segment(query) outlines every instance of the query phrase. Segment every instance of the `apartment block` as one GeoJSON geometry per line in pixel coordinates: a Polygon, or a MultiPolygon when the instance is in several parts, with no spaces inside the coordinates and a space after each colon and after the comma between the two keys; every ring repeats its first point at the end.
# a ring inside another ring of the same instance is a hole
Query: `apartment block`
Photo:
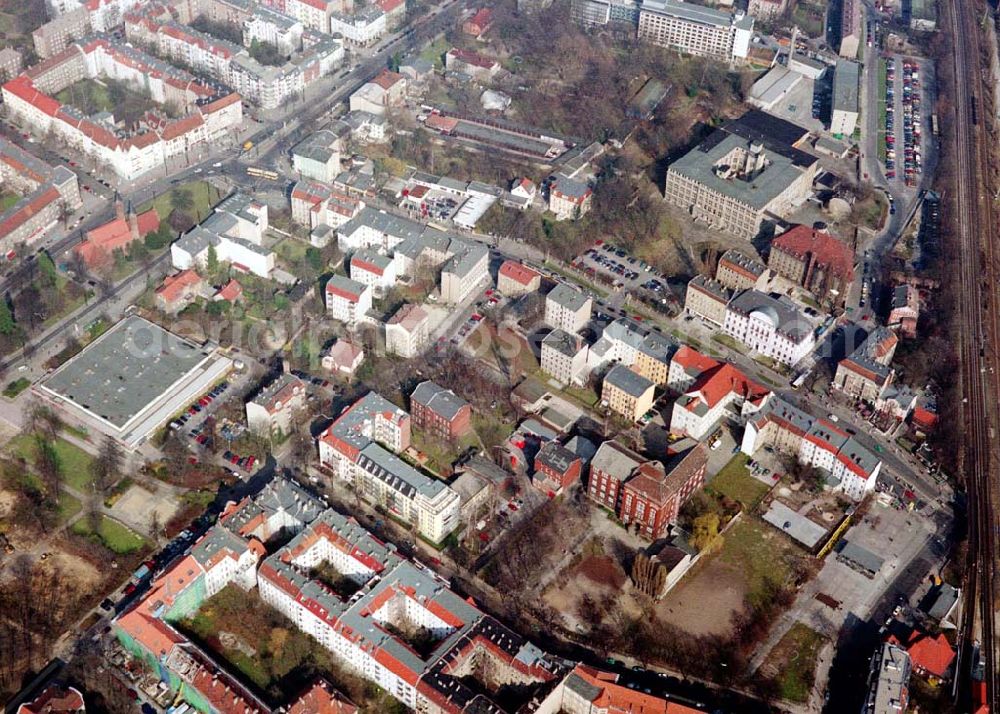
{"type": "Polygon", "coordinates": [[[685,300],[685,311],[717,326],[721,327],[725,320],[726,308],[732,296],[731,292],[721,283],[704,275],[697,275],[688,282],[685,300]]]}
{"type": "Polygon", "coordinates": [[[590,321],[592,306],[592,299],[576,288],[566,283],[560,283],[547,294],[545,305],[544,320],[546,324],[569,333],[577,333],[590,321]]]}
{"type": "Polygon", "coordinates": [[[369,286],[341,275],[333,275],[327,283],[325,290],[327,313],[334,319],[353,326],[367,320],[367,313],[372,309],[372,290],[369,286]]]}
{"type": "Polygon", "coordinates": [[[670,337],[647,329],[635,321],[627,318],[620,318],[607,325],[596,343],[590,348],[588,356],[588,367],[590,371],[599,370],[611,363],[621,364],[657,385],[666,384],[671,356],[677,347],[677,342],[670,337]]]}
{"type": "Polygon", "coordinates": [[[427,380],[420,383],[410,396],[411,413],[414,425],[433,436],[448,441],[461,438],[471,430],[471,405],[452,391],[441,386],[432,381],[427,380]]]}
{"type": "Polygon", "coordinates": [[[508,297],[514,297],[539,290],[541,277],[538,272],[520,263],[510,260],[505,260],[498,269],[497,288],[499,292],[508,297]]]}
{"type": "Polygon", "coordinates": [[[726,288],[735,292],[755,288],[759,279],[766,272],[766,266],[759,261],[746,256],[735,249],[731,249],[725,252],[720,259],[716,271],[716,280],[726,288]]]}
{"type": "Polygon", "coordinates": [[[724,62],[747,58],[753,28],[753,18],[740,11],[727,12],[678,0],[642,0],[638,21],[638,36],[640,40],[696,56],[712,58],[724,62]]]}
{"type": "Polygon", "coordinates": [[[601,396],[602,402],[606,402],[610,409],[630,422],[636,422],[647,412],[651,410],[654,402],[655,384],[622,365],[616,365],[606,374],[602,384],[601,396]]]}
{"type": "Polygon", "coordinates": [[[898,336],[887,328],[877,326],[850,355],[839,362],[834,378],[833,386],[852,398],[869,403],[875,403],[885,392],[895,380],[895,371],[890,367],[898,342],[898,336]]]}
{"type": "Polygon", "coordinates": [[[429,314],[421,306],[414,304],[404,304],[387,322],[385,328],[385,337],[386,351],[390,354],[395,354],[405,358],[415,357],[421,353],[428,343],[429,337],[429,314]]]}
{"type": "Polygon", "coordinates": [[[560,329],[555,329],[543,338],[540,350],[540,367],[542,371],[550,375],[563,384],[584,384],[588,375],[587,364],[588,348],[582,338],[577,335],[566,332],[560,329]]]}
{"type": "Polygon", "coordinates": [[[246,404],[246,415],[248,427],[254,432],[269,435],[276,433],[286,435],[291,433],[293,426],[292,422],[293,416],[304,408],[306,399],[306,385],[297,377],[288,373],[284,373],[266,386],[246,404]]]}

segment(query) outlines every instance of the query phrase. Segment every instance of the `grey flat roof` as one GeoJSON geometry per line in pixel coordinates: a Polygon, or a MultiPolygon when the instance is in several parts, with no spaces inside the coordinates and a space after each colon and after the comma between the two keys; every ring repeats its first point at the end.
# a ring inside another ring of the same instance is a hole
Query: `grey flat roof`
{"type": "Polygon", "coordinates": [[[793,539],[801,543],[809,549],[814,548],[825,535],[827,531],[824,527],[797,513],[783,503],[774,500],[762,518],[770,524],[789,535],[793,539]]]}
{"type": "Polygon", "coordinates": [[[868,550],[850,541],[844,541],[838,549],[838,558],[854,564],[872,573],[877,573],[881,568],[884,563],[884,559],[868,550]]]}
{"type": "Polygon", "coordinates": [[[779,153],[764,149],[766,157],[770,163],[750,181],[737,177],[728,180],[716,174],[715,166],[736,149],[748,149],[751,143],[743,137],[717,130],[709,139],[671,164],[668,170],[691,179],[708,188],[757,209],[762,209],[791,185],[800,176],[800,171],[791,159],[779,153]]]}
{"type": "Polygon", "coordinates": [[[565,283],[560,283],[547,294],[546,298],[568,310],[575,312],[581,309],[587,302],[590,298],[581,291],[565,283]]]}
{"type": "Polygon", "coordinates": [[[844,59],[839,59],[836,65],[833,84],[833,109],[857,113],[859,109],[859,93],[860,65],[856,62],[844,59]]]}
{"type": "Polygon", "coordinates": [[[160,398],[174,385],[211,356],[211,351],[189,342],[138,316],[130,316],[120,322],[56,371],[42,383],[43,387],[121,429],[134,417],[160,398]]]}
{"type": "Polygon", "coordinates": [[[556,329],[546,335],[542,342],[543,345],[551,347],[562,354],[568,357],[573,357],[579,352],[582,347],[582,340],[575,335],[572,335],[560,329],[556,329]]]}
{"type": "Polygon", "coordinates": [[[653,382],[638,374],[623,365],[617,364],[607,374],[604,380],[606,384],[610,384],[622,390],[631,396],[636,397],[642,396],[650,387],[654,386],[653,382]]]}
{"type": "Polygon", "coordinates": [[[753,289],[749,289],[737,294],[729,304],[727,309],[743,315],[758,313],[769,318],[774,329],[781,334],[799,343],[805,339],[812,333],[813,327],[802,315],[794,304],[783,296],[776,297],[753,289]]]}

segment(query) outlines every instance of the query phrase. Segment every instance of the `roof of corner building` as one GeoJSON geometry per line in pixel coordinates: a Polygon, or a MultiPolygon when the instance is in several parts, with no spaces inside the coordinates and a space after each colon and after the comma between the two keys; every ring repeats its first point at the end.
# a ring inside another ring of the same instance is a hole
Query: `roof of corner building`
{"type": "Polygon", "coordinates": [[[237,560],[249,547],[248,542],[222,525],[216,524],[206,532],[204,536],[192,546],[190,554],[199,564],[207,570],[224,557],[231,557],[237,560]]]}
{"type": "Polygon", "coordinates": [[[378,416],[399,425],[410,418],[405,411],[375,392],[368,392],[340,415],[320,438],[328,441],[332,438],[341,441],[358,450],[362,449],[373,441],[372,433],[373,423],[378,416]]]}
{"type": "Polygon", "coordinates": [[[756,313],[764,314],[772,324],[773,329],[778,333],[799,344],[813,334],[813,326],[803,316],[796,306],[784,296],[775,297],[769,294],[752,289],[748,289],[739,293],[730,301],[727,310],[746,316],[756,313]]]}
{"type": "Polygon", "coordinates": [[[701,396],[709,408],[713,407],[729,394],[735,393],[746,400],[758,401],[771,392],[765,387],[752,381],[734,366],[728,363],[724,363],[701,374],[695,384],[687,390],[687,394],[697,394],[701,396]]]}
{"type": "Polygon", "coordinates": [[[808,441],[819,447],[831,452],[836,453],[846,444],[850,437],[850,434],[844,431],[831,422],[825,419],[817,419],[807,433],[805,437],[808,441]]]}
{"type": "Polygon", "coordinates": [[[597,470],[612,477],[619,481],[625,481],[639,465],[647,460],[640,455],[615,441],[608,441],[604,442],[600,445],[591,462],[591,471],[597,470]]]}
{"type": "Polygon", "coordinates": [[[387,69],[383,69],[380,73],[370,80],[370,83],[376,84],[384,90],[389,90],[398,83],[406,80],[403,75],[393,72],[387,69]]]}
{"type": "Polygon", "coordinates": [[[698,710],[623,686],[617,683],[618,675],[607,673],[579,663],[566,680],[566,687],[601,711],[630,712],[645,714],[696,714],[698,710]]]}
{"type": "Polygon", "coordinates": [[[896,334],[887,328],[879,326],[872,331],[855,351],[840,362],[840,364],[874,381],[884,382],[892,373],[892,368],[883,363],[885,358],[894,347],[898,341],[896,334]]]}
{"type": "Polygon", "coordinates": [[[339,154],[339,138],[334,132],[327,130],[321,130],[314,133],[296,145],[292,150],[294,155],[325,163],[339,154]]]}
{"type": "Polygon", "coordinates": [[[672,361],[675,362],[684,369],[686,373],[692,376],[696,376],[701,374],[722,364],[722,363],[710,357],[699,352],[687,345],[682,345],[674,355],[672,361]]]}
{"type": "Polygon", "coordinates": [[[535,462],[536,470],[539,464],[549,467],[558,473],[565,473],[570,468],[572,464],[580,459],[578,455],[568,449],[564,446],[555,441],[548,441],[543,444],[535,457],[535,462]]]}
{"type": "Polygon", "coordinates": [[[357,708],[330,684],[324,680],[317,679],[310,688],[301,694],[288,708],[288,714],[356,714],[357,708]]]}
{"type": "Polygon", "coordinates": [[[854,251],[844,242],[825,231],[815,229],[806,225],[797,225],[772,240],[771,251],[776,249],[802,259],[811,254],[818,265],[824,266],[826,272],[843,277],[848,280],[853,279],[855,256],[854,251]]]}
{"type": "Polygon", "coordinates": [[[558,283],[546,296],[546,300],[559,305],[564,308],[574,312],[578,311],[592,301],[588,295],[566,283],[558,283]]]}
{"type": "Polygon", "coordinates": [[[915,631],[906,644],[907,651],[914,666],[923,669],[932,674],[940,677],[946,674],[955,658],[956,654],[945,634],[940,633],[936,636],[915,631]]]}
{"type": "Polygon", "coordinates": [[[311,523],[325,510],[326,506],[290,479],[276,477],[270,480],[259,493],[251,498],[246,498],[222,514],[219,519],[220,524],[235,533],[239,533],[259,517],[266,518],[278,513],[284,513],[305,524],[311,523]]]}
{"type": "Polygon", "coordinates": [[[468,406],[467,402],[452,391],[443,387],[432,381],[426,380],[418,385],[411,395],[411,400],[426,407],[440,416],[450,421],[456,417],[462,409],[468,406]]]}

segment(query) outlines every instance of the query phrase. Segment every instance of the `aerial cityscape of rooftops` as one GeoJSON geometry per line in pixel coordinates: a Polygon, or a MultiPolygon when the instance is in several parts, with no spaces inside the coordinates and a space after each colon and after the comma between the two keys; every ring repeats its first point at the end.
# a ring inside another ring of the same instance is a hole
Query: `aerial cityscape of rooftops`
{"type": "Polygon", "coordinates": [[[0,694],[6,714],[384,714],[987,713],[998,706],[996,617],[1000,308],[1000,256],[995,256],[1000,62],[994,6],[977,0],[26,0],[0,2],[0,694]]]}

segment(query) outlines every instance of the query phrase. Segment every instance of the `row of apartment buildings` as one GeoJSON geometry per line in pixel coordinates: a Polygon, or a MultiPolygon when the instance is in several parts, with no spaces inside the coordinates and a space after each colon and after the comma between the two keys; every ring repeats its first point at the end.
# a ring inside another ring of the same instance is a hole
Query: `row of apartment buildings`
{"type": "Polygon", "coordinates": [[[240,95],[219,84],[198,78],[132,47],[103,37],[75,43],[61,53],[31,68],[2,86],[3,99],[13,120],[26,129],[40,134],[51,133],[53,137],[110,168],[123,178],[132,179],[164,165],[171,158],[183,155],[196,145],[228,137],[243,122],[240,95]],[[53,97],[61,90],[83,79],[98,79],[102,76],[144,88],[157,103],[178,106],[187,113],[172,120],[158,113],[147,114],[136,131],[121,129],[108,122],[87,117],[74,107],[60,103],[53,97]]]}
{"type": "Polygon", "coordinates": [[[280,66],[263,65],[254,59],[246,48],[196,30],[175,20],[171,5],[154,3],[128,13],[125,17],[125,33],[128,41],[152,48],[159,55],[184,64],[215,78],[231,87],[246,99],[265,109],[277,108],[302,95],[311,83],[329,74],[342,65],[345,54],[343,42],[313,30],[305,30],[293,19],[272,10],[256,10],[244,24],[245,39],[249,42],[263,38],[271,38],[291,47],[293,58],[280,66]]]}
{"type": "Polygon", "coordinates": [[[23,197],[5,211],[0,212],[0,255],[5,255],[21,244],[32,245],[38,241],[65,216],[80,208],[82,204],[77,176],[64,166],[51,166],[6,139],[0,138],[0,190],[23,197]]]}

